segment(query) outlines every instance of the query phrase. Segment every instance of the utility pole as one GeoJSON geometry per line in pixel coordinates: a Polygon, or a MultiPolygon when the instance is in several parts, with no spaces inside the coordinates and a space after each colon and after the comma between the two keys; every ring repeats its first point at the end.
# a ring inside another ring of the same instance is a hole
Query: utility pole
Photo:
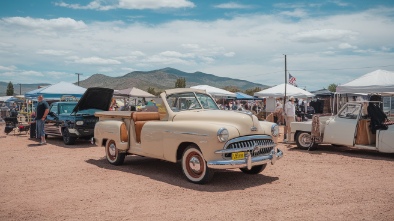
{"type": "Polygon", "coordinates": [[[80,82],[79,78],[80,80],[80,75],[84,75],[80,73],[76,73],[74,74],[78,75],[78,83],[77,83],[79,87],[79,80],[80,82]]]}
{"type": "Polygon", "coordinates": [[[19,93],[21,96],[21,83],[19,83],[20,87],[20,93],[19,93]]]}

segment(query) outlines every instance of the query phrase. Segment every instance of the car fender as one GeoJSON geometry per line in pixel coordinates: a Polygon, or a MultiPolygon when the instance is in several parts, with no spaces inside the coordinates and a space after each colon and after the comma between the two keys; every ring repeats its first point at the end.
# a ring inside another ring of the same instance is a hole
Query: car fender
{"type": "Polygon", "coordinates": [[[105,121],[100,121],[96,123],[94,130],[94,137],[96,144],[100,146],[104,146],[105,145],[104,140],[114,140],[119,150],[128,150],[129,148],[128,142],[122,142],[120,136],[120,130],[121,126],[124,122],[120,120],[107,120],[105,121]]]}

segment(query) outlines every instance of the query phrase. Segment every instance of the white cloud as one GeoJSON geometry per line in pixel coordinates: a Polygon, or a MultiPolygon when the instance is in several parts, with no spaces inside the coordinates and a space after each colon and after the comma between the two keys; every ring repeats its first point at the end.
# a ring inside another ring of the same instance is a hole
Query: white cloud
{"type": "Polygon", "coordinates": [[[296,33],[295,35],[291,37],[292,40],[300,42],[311,43],[326,42],[337,41],[352,38],[358,34],[355,32],[350,30],[330,29],[317,29],[319,30],[315,30],[300,32],[296,33]]]}
{"type": "Polygon", "coordinates": [[[357,46],[354,46],[348,43],[340,43],[338,46],[339,49],[357,49],[357,46]]]}
{"type": "Polygon", "coordinates": [[[229,53],[225,53],[224,56],[229,57],[234,57],[236,53],[234,52],[227,52],[229,53]]]}
{"type": "Polygon", "coordinates": [[[40,72],[36,71],[35,71],[29,70],[31,71],[21,71],[17,73],[18,75],[29,76],[29,77],[32,76],[36,76],[40,77],[44,76],[44,74],[40,72]]]}
{"type": "Polygon", "coordinates": [[[307,12],[304,10],[300,9],[296,9],[292,11],[284,11],[280,12],[281,15],[290,16],[288,17],[302,18],[307,17],[307,12]]]}
{"type": "Polygon", "coordinates": [[[253,7],[254,6],[250,5],[241,4],[233,2],[228,2],[230,3],[224,3],[213,6],[216,8],[227,9],[248,9],[253,7]]]}
{"type": "Polygon", "coordinates": [[[175,65],[180,64],[185,65],[189,65],[193,64],[193,62],[183,59],[175,57],[171,57],[158,55],[154,55],[142,60],[143,63],[150,64],[158,64],[166,66],[167,65],[175,65]]]}
{"type": "Polygon", "coordinates": [[[30,28],[46,30],[55,29],[72,29],[76,30],[78,29],[82,29],[86,27],[85,23],[82,21],[77,21],[73,19],[69,18],[44,19],[40,19],[28,17],[10,17],[6,18],[2,18],[0,23],[6,23],[4,24],[15,26],[15,25],[30,28]]]}
{"type": "Polygon", "coordinates": [[[35,53],[39,54],[48,55],[62,56],[70,53],[70,51],[66,51],[58,50],[46,49],[48,50],[39,50],[35,53]]]}
{"type": "Polygon", "coordinates": [[[98,57],[88,57],[86,58],[75,59],[74,62],[75,63],[83,64],[96,65],[113,65],[120,64],[122,63],[118,61],[113,59],[106,59],[98,57]]]}
{"type": "Polygon", "coordinates": [[[173,8],[191,8],[195,7],[194,3],[190,1],[186,0],[168,0],[164,1],[154,0],[119,0],[107,1],[99,0],[95,0],[90,2],[90,3],[86,5],[74,4],[69,4],[64,2],[56,3],[54,4],[61,7],[65,7],[74,9],[97,10],[101,10],[103,11],[115,9],[135,9],[139,10],[146,9],[150,9],[173,8]]]}
{"type": "Polygon", "coordinates": [[[9,67],[3,66],[0,65],[0,71],[11,71],[17,69],[16,67],[12,65],[13,66],[7,66],[9,67]]]}
{"type": "Polygon", "coordinates": [[[173,51],[163,51],[165,52],[161,52],[160,55],[168,57],[176,57],[191,58],[195,56],[194,54],[190,53],[183,54],[179,52],[173,51]]]}
{"type": "Polygon", "coordinates": [[[344,2],[339,0],[330,0],[332,1],[328,1],[338,6],[344,7],[349,6],[349,3],[344,2]]]}
{"type": "Polygon", "coordinates": [[[201,47],[197,44],[182,44],[181,46],[186,49],[198,49],[201,47]]]}
{"type": "MultiPolygon", "coordinates": [[[[335,14],[322,17],[314,17],[313,13],[297,20],[287,19],[279,12],[268,14],[245,14],[226,19],[197,21],[184,19],[165,22],[154,25],[147,23],[131,23],[115,21],[107,22],[91,22],[84,24],[82,29],[65,28],[71,26],[59,26],[56,19],[37,19],[27,18],[27,20],[54,28],[49,29],[54,35],[43,35],[49,31],[38,25],[11,25],[10,21],[16,22],[12,19],[8,20],[0,19],[0,81],[19,80],[19,70],[3,70],[13,66],[27,68],[44,74],[46,77],[39,77],[40,81],[44,80],[49,82],[58,79],[48,74],[48,70],[63,72],[81,72],[85,77],[104,69],[106,75],[116,76],[123,75],[132,70],[152,70],[170,66],[187,72],[205,71],[216,75],[244,79],[273,86],[283,81],[280,70],[284,61],[283,54],[288,54],[288,70],[306,69],[315,71],[294,72],[300,85],[310,85],[318,89],[326,85],[323,80],[330,81],[331,77],[339,84],[346,80],[340,76],[356,77],[371,70],[324,71],[333,67],[339,68],[376,67],[393,64],[394,58],[393,49],[394,23],[390,16],[394,10],[393,8],[376,8],[370,10],[354,13],[335,14]],[[318,78],[314,77],[317,72],[330,77],[330,79],[318,78]],[[70,52],[60,56],[47,56],[60,52],[70,52]],[[350,49],[343,53],[341,47],[350,49]]],[[[63,79],[75,82],[77,76],[68,76],[63,79]]],[[[30,82],[37,79],[30,76],[30,82]]]]}

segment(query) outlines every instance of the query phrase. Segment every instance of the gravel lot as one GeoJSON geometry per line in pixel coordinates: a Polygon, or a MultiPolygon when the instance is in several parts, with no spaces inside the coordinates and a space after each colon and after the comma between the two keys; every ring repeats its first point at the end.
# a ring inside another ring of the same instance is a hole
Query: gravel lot
{"type": "Polygon", "coordinates": [[[181,173],[180,165],[148,158],[128,156],[123,166],[113,166],[106,162],[103,148],[94,146],[86,141],[80,141],[74,146],[65,146],[59,138],[48,137],[48,145],[39,146],[36,140],[29,139],[27,135],[4,135],[4,127],[0,125],[0,220],[249,220],[394,220],[394,155],[367,151],[353,150],[343,147],[320,146],[317,151],[310,152],[299,150],[293,145],[278,145],[286,155],[273,166],[269,165],[260,175],[247,175],[237,170],[217,171],[211,183],[206,185],[197,185],[187,182],[181,173]]]}

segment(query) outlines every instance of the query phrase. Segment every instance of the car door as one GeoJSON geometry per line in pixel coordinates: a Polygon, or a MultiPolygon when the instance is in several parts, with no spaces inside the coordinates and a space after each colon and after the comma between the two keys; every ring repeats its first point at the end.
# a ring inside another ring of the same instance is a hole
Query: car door
{"type": "Polygon", "coordinates": [[[45,123],[45,132],[46,134],[55,135],[61,135],[60,132],[60,128],[59,117],[58,103],[55,103],[50,106],[49,114],[47,116],[45,123]]]}
{"type": "Polygon", "coordinates": [[[358,123],[360,117],[362,104],[358,103],[348,103],[341,109],[335,117],[327,121],[325,126],[323,142],[325,143],[345,145],[348,146],[353,146],[354,144],[358,123]]]}

